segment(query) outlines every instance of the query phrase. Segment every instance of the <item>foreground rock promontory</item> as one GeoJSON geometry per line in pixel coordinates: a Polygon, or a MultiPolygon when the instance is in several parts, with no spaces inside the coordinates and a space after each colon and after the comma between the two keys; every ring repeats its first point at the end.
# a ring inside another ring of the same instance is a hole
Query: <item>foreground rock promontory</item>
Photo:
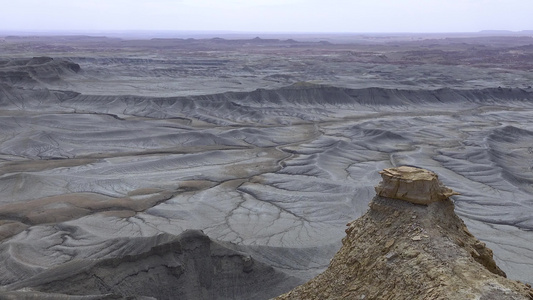
{"type": "Polygon", "coordinates": [[[463,222],[454,212],[454,203],[448,198],[456,193],[442,185],[434,172],[406,166],[397,168],[385,169],[381,173],[383,180],[376,189],[377,194],[371,202],[369,211],[362,217],[348,224],[342,247],[332,260],[330,265],[326,271],[305,284],[276,299],[533,299],[533,291],[530,286],[506,278],[505,273],[495,264],[492,251],[470,233],[463,222]]]}

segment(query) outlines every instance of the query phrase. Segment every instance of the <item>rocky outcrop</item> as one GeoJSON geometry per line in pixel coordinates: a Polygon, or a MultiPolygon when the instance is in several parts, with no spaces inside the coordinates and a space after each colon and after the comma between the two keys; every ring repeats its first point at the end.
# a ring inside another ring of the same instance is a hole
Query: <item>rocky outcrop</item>
{"type": "Polygon", "coordinates": [[[444,186],[440,183],[436,174],[427,170],[419,168],[407,166],[400,166],[402,167],[386,169],[380,172],[383,180],[375,189],[378,196],[404,200],[416,204],[426,205],[438,201],[445,200],[451,196],[459,194],[444,186]]]}
{"type": "Polygon", "coordinates": [[[327,270],[312,280],[277,298],[278,300],[292,299],[533,299],[533,291],[530,286],[506,278],[505,274],[496,264],[493,258],[492,251],[470,233],[463,222],[454,212],[454,204],[447,196],[455,194],[451,190],[442,186],[433,172],[409,167],[387,169],[382,172],[383,182],[375,189],[378,193],[369,205],[370,209],[364,216],[348,224],[342,248],[335,256],[327,270]],[[413,193],[417,190],[422,193],[413,193]]]}

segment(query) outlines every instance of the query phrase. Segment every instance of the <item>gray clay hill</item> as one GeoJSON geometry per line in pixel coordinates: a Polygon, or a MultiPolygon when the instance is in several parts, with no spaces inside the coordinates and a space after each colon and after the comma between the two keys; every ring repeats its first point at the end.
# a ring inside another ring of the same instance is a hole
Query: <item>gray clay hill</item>
{"type": "MultiPolygon", "coordinates": [[[[495,264],[511,279],[533,284],[533,164],[533,36],[418,35],[414,36],[262,36],[257,38],[131,39],[79,36],[0,36],[0,266],[0,297],[35,299],[108,299],[134,297],[141,299],[266,299],[283,294],[323,272],[342,245],[346,224],[366,214],[382,170],[402,166],[415,166],[435,172],[443,183],[459,195],[446,194],[449,204],[480,243],[493,250],[495,264]]],[[[428,242],[421,232],[419,244],[428,242]]],[[[377,233],[374,239],[387,241],[377,233]]]]}

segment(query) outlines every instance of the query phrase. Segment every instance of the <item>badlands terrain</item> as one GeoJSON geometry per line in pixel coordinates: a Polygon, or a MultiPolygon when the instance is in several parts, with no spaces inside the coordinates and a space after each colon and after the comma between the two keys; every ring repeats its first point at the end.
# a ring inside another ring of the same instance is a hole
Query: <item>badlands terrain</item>
{"type": "Polygon", "coordinates": [[[409,164],[436,172],[442,182],[460,194],[452,197],[456,213],[463,219],[470,232],[494,251],[495,262],[510,278],[533,284],[533,34],[494,36],[486,33],[473,35],[319,35],[134,39],[80,36],[0,36],[0,260],[0,295],[33,299],[96,299],[131,296],[162,299],[267,299],[286,292],[322,272],[340,247],[346,224],[366,213],[382,169],[409,164]]]}

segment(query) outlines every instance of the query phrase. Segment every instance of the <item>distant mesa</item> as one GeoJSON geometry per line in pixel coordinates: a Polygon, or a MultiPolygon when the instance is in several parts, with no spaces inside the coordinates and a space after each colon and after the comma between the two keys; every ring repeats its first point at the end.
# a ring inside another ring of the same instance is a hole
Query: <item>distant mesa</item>
{"type": "Polygon", "coordinates": [[[51,57],[43,56],[38,57],[34,57],[30,59],[26,58],[18,59],[11,59],[0,64],[0,82],[6,83],[15,86],[33,87],[38,86],[43,82],[58,82],[65,76],[75,73],[79,73],[81,70],[81,66],[67,59],[55,59],[51,57]]]}
{"type": "Polygon", "coordinates": [[[322,85],[315,83],[307,81],[298,81],[300,82],[296,82],[291,85],[287,87],[285,87],[286,89],[295,88],[317,88],[322,86],[322,85]]]}
{"type": "Polygon", "coordinates": [[[26,65],[30,66],[31,65],[39,65],[47,63],[53,61],[53,58],[49,57],[44,57],[45,56],[41,57],[34,57],[27,62],[26,65]]]}

